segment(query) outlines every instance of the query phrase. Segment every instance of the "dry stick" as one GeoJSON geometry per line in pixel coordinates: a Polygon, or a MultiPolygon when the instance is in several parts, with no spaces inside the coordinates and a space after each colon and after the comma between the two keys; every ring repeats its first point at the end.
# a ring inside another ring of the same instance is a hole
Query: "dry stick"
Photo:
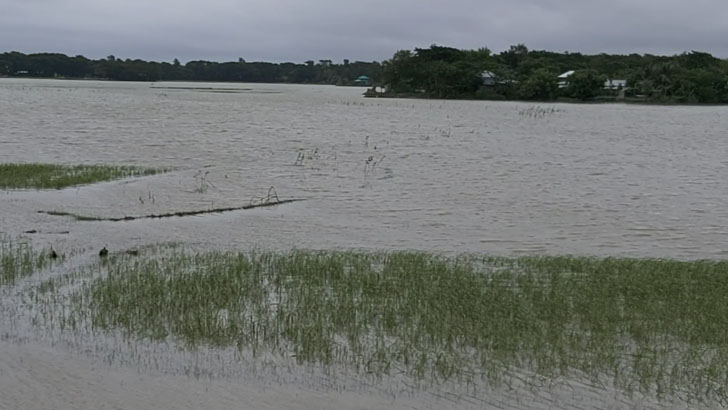
{"type": "Polygon", "coordinates": [[[305,200],[303,199],[287,199],[274,202],[264,202],[245,205],[237,207],[218,208],[214,209],[191,211],[185,211],[163,214],[156,214],[140,216],[127,216],[119,218],[89,217],[72,213],[57,211],[37,211],[40,213],[57,216],[69,216],[81,221],[106,221],[117,222],[144,219],[190,216],[213,213],[218,213],[262,207],[269,207],[287,203],[295,202],[305,200]]]}
{"type": "Polygon", "coordinates": [[[261,206],[264,204],[275,204],[281,202],[278,196],[274,186],[270,186],[267,196],[263,197],[252,197],[250,201],[251,205],[261,206]]]}

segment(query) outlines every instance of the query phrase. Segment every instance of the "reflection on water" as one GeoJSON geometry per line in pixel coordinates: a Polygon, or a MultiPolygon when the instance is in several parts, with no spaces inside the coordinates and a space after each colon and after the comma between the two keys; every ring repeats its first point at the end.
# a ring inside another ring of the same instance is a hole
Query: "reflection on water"
{"type": "MultiPolygon", "coordinates": [[[[0,162],[109,163],[172,168],[168,174],[55,191],[0,192],[0,235],[25,236],[65,253],[77,249],[128,249],[161,242],[182,242],[198,248],[286,249],[303,248],[414,249],[449,253],[472,252],[498,254],[576,254],[684,258],[726,258],[728,238],[728,142],[724,134],[728,121],[724,107],[676,107],[621,105],[543,105],[529,103],[374,99],[362,99],[360,88],[258,84],[117,83],[113,82],[0,79],[0,162]],[[81,222],[37,212],[58,211],[111,218],[241,206],[265,195],[273,185],[280,197],[306,200],[277,207],[189,217],[123,222],[81,222]]],[[[79,367],[63,354],[53,351],[41,363],[48,363],[49,383],[57,383],[64,371],[113,385],[119,380],[142,386],[149,381],[110,372],[103,377],[79,367]]],[[[0,345],[0,376],[1,396],[6,397],[5,385],[22,385],[3,368],[23,369],[22,354],[45,349],[0,345]]],[[[157,391],[171,394],[172,377],[156,384],[157,391]]],[[[10,408],[41,408],[40,403],[13,402],[10,408]]],[[[304,403],[319,403],[323,396],[306,391],[304,403]]],[[[158,407],[149,401],[123,404],[130,408],[158,407]]],[[[269,402],[266,407],[295,407],[294,402],[269,402]]],[[[0,321],[0,331],[7,336],[14,331],[0,321]]],[[[376,400],[363,407],[389,406],[376,400]]],[[[265,408],[265,396],[258,396],[258,408],[265,408]]],[[[211,390],[228,391],[219,384],[211,390]]]]}

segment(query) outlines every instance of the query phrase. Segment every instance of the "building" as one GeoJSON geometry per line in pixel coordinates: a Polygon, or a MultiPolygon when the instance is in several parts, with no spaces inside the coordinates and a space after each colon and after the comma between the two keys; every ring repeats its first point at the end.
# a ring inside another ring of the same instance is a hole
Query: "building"
{"type": "Polygon", "coordinates": [[[496,85],[497,83],[497,79],[495,74],[489,71],[483,71],[480,75],[481,80],[481,84],[484,86],[491,87],[496,85]]]}
{"type": "Polygon", "coordinates": [[[363,75],[354,80],[354,84],[357,86],[369,86],[373,85],[371,80],[368,76],[363,75]]]}
{"type": "Polygon", "coordinates": [[[568,84],[568,78],[572,76],[575,72],[574,70],[570,70],[558,76],[558,87],[561,88],[565,88],[568,84]]]}
{"type": "Polygon", "coordinates": [[[613,90],[621,90],[627,88],[627,80],[619,79],[609,79],[605,81],[604,85],[604,89],[613,90]]]}

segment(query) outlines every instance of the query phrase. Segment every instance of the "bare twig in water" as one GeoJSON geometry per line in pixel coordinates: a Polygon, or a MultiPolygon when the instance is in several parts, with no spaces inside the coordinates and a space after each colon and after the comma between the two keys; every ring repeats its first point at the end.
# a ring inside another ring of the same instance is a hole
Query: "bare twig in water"
{"type": "Polygon", "coordinates": [[[369,172],[374,172],[377,165],[383,161],[386,156],[384,154],[381,158],[377,159],[373,156],[369,156],[365,161],[365,167],[364,171],[366,177],[367,176],[369,172]]]}
{"type": "Polygon", "coordinates": [[[216,188],[214,184],[206,179],[210,171],[201,172],[203,170],[199,170],[193,177],[197,182],[197,186],[194,192],[202,193],[206,193],[209,187],[216,188]]]}
{"type": "Polygon", "coordinates": [[[294,164],[296,166],[302,166],[306,160],[313,161],[320,159],[320,153],[318,147],[308,151],[301,150],[298,152],[296,160],[294,164]]]}
{"type": "Polygon", "coordinates": [[[295,161],[294,165],[297,166],[302,166],[305,158],[305,155],[303,151],[299,151],[297,155],[296,161],[295,161]]]}
{"type": "Polygon", "coordinates": [[[268,191],[267,195],[262,197],[255,197],[251,198],[250,203],[251,205],[258,206],[272,205],[276,204],[281,203],[274,186],[271,186],[268,191]]]}

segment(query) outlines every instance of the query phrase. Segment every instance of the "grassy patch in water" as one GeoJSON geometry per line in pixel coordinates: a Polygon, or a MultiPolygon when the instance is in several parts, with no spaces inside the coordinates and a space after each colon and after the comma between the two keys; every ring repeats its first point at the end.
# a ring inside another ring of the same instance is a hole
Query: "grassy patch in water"
{"type": "Polygon", "coordinates": [[[27,244],[22,244],[5,239],[0,238],[0,287],[4,285],[12,285],[19,279],[30,275],[37,271],[48,267],[52,262],[50,255],[50,251],[37,251],[27,244]]]}
{"type": "Polygon", "coordinates": [[[121,329],[133,336],[162,340],[171,336],[191,345],[236,346],[254,353],[275,352],[304,363],[340,366],[376,375],[403,373],[415,379],[504,382],[527,375],[540,382],[586,378],[598,383],[608,383],[627,392],[642,391],[662,397],[676,395],[687,400],[715,400],[726,404],[728,380],[728,262],[582,258],[578,257],[502,258],[448,258],[422,253],[297,252],[287,253],[196,253],[177,250],[165,256],[145,258],[110,258],[103,266],[108,274],[92,282],[75,295],[71,314],[75,323],[88,319],[94,328],[121,329]]]}
{"type": "Polygon", "coordinates": [[[26,188],[37,189],[61,189],[66,187],[93,183],[121,178],[156,174],[165,171],[157,169],[128,166],[100,165],[68,165],[33,163],[0,163],[0,189],[22,189],[26,188]]]}

